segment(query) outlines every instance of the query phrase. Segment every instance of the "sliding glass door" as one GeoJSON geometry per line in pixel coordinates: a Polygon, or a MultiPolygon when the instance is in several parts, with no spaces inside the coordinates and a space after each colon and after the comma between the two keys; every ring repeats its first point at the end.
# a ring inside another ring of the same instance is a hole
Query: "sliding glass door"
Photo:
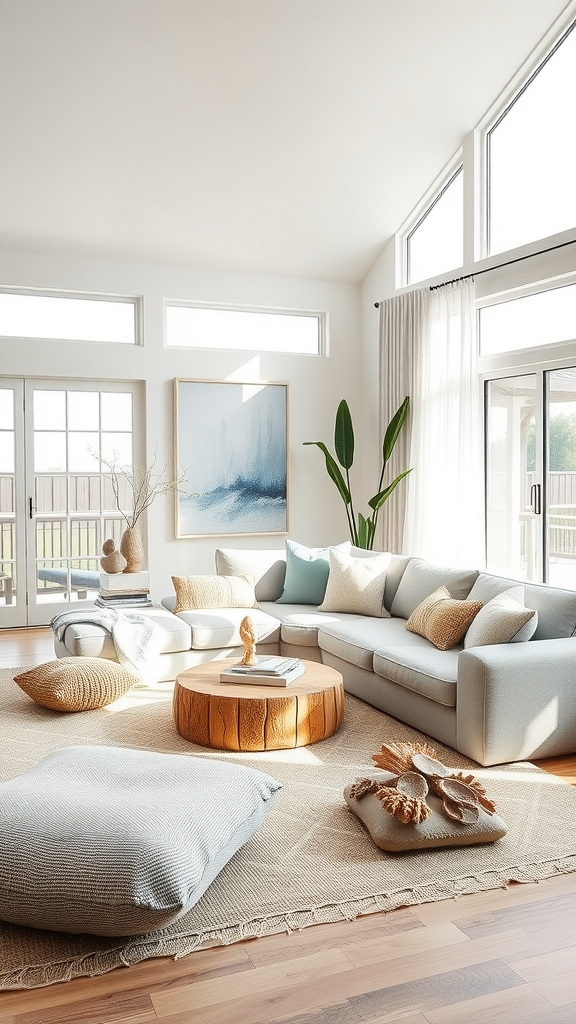
{"type": "Polygon", "coordinates": [[[576,367],[569,367],[489,380],[486,385],[486,468],[487,522],[487,564],[489,571],[523,580],[544,581],[561,587],[576,588],[576,367]]]}

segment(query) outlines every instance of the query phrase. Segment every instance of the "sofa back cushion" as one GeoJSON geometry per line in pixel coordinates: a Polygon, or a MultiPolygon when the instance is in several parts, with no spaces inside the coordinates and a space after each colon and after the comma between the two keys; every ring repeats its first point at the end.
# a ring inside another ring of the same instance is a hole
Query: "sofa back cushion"
{"type": "MultiPolygon", "coordinates": [[[[544,584],[524,583],[524,603],[527,608],[535,609],[538,613],[538,624],[532,640],[563,638],[573,636],[576,632],[576,591],[559,589],[544,584]]],[[[493,598],[518,585],[520,581],[480,572],[469,594],[470,600],[478,600],[485,604],[493,598]]]]}
{"type": "Polygon", "coordinates": [[[286,568],[286,558],[284,550],[263,550],[229,549],[217,548],[215,554],[216,570],[219,575],[252,576],[255,582],[255,595],[257,601],[275,601],[282,595],[286,568]]]}
{"type": "Polygon", "coordinates": [[[478,575],[478,570],[454,569],[436,565],[420,558],[411,558],[402,575],[391,608],[392,615],[408,619],[417,606],[427,597],[444,584],[447,588],[451,597],[460,600],[466,599],[478,575]]]}

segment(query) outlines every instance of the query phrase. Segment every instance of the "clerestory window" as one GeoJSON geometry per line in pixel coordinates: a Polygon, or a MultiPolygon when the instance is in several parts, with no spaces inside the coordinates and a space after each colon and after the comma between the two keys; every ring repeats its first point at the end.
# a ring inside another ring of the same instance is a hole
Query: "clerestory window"
{"type": "Polygon", "coordinates": [[[444,185],[407,235],[406,244],[407,283],[412,284],[460,267],[463,262],[463,169],[461,165],[444,185]]]}
{"type": "Polygon", "coordinates": [[[576,226],[576,133],[574,129],[574,100],[576,90],[576,21],[558,42],[487,133],[488,249],[489,254],[506,251],[576,226]]]}

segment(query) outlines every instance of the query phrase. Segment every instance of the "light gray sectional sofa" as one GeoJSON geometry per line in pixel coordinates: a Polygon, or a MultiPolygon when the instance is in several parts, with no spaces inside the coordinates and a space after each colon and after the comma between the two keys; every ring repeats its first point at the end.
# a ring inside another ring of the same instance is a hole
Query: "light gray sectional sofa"
{"type": "MultiPolygon", "coordinates": [[[[281,603],[287,562],[283,551],[217,549],[216,568],[218,575],[254,577],[257,606],[252,608],[197,609],[173,613],[175,598],[165,598],[161,607],[146,612],[163,627],[165,637],[159,678],[172,679],[181,670],[203,662],[233,655],[241,650],[238,626],[247,613],[254,623],[259,652],[291,654],[310,660],[320,660],[341,672],[347,691],[484,765],[571,753],[576,749],[576,592],[528,583],[524,585],[524,605],[537,611],[537,629],[530,640],[464,648],[462,642],[448,650],[440,650],[422,636],[405,628],[408,618],[426,597],[445,584],[453,598],[486,602],[520,584],[516,581],[477,571],[446,568],[421,559],[394,555],[389,558],[384,597],[383,617],[320,611],[313,605],[281,603]]],[[[77,655],[116,658],[111,637],[99,626],[88,622],[69,625],[62,641],[54,640],[58,657],[77,655]]]]}

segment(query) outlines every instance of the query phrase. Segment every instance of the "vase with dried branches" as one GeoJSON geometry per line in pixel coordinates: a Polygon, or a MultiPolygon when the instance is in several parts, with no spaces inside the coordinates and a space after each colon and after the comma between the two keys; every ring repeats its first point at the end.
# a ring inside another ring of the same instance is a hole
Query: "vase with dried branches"
{"type": "Polygon", "coordinates": [[[118,453],[114,452],[109,460],[99,455],[100,462],[107,468],[116,505],[126,524],[120,540],[120,552],[127,561],[123,573],[132,573],[140,570],[144,561],[144,551],[139,524],[140,518],[156,499],[181,486],[184,481],[183,474],[174,479],[166,479],[167,462],[159,473],[156,469],[156,455],[149,466],[138,466],[134,468],[119,465],[118,453]],[[131,511],[126,509],[121,491],[130,497],[131,511]]]}

